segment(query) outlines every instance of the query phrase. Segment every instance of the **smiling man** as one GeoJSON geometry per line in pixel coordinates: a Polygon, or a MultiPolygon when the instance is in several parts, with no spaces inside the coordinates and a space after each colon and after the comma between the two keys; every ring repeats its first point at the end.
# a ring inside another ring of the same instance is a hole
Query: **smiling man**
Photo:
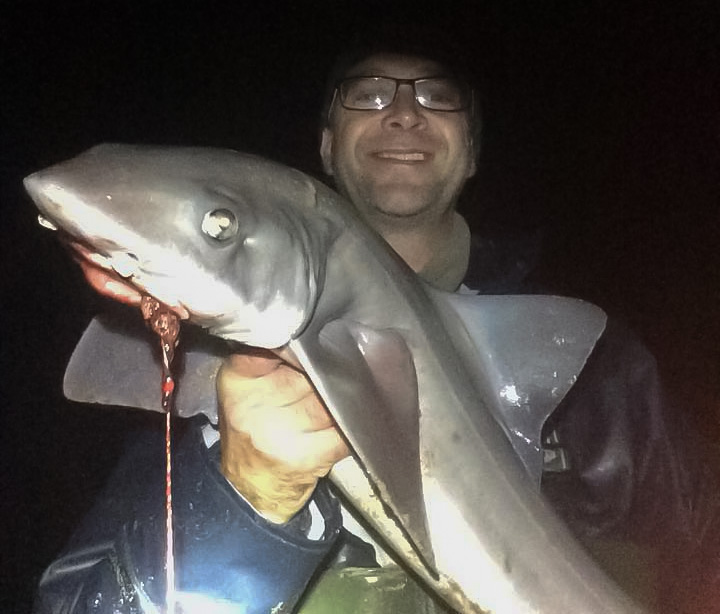
{"type": "Polygon", "coordinates": [[[466,181],[476,170],[471,128],[473,108],[472,92],[466,83],[437,62],[419,57],[377,53],[356,64],[337,85],[322,136],[320,151],[325,171],[334,178],[341,193],[351,201],[365,218],[415,270],[423,270],[439,246],[451,243],[458,223],[462,224],[454,210],[457,199],[466,181]]]}

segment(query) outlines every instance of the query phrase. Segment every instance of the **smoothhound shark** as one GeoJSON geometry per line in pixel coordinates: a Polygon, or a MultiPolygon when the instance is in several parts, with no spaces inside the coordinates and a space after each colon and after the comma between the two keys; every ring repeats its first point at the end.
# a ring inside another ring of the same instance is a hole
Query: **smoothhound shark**
{"type": "MultiPolygon", "coordinates": [[[[24,182],[47,225],[58,228],[95,262],[116,271],[142,291],[175,308],[230,349],[233,343],[287,351],[303,367],[351,446],[354,455],[336,465],[329,476],[354,509],[405,565],[459,612],[568,614],[636,612],[636,606],[599,570],[544,501],[537,488],[543,461],[539,435],[544,421],[570,389],[606,323],[602,310],[578,300],[544,296],[483,296],[443,293],[424,284],[336,192],[302,173],[258,157],[227,150],[102,144],[75,158],[29,176],[24,182]]],[[[157,389],[160,367],[145,339],[96,319],[85,334],[66,373],[66,396],[78,400],[161,410],[157,389]]],[[[214,380],[223,351],[187,348],[176,408],[181,415],[203,414],[218,419],[214,380]]]]}

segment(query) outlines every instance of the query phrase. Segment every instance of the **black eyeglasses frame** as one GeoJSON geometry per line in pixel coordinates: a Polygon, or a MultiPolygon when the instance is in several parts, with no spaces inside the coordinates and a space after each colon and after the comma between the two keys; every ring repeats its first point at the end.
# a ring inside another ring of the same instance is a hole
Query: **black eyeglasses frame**
{"type": "Polygon", "coordinates": [[[395,102],[400,85],[411,85],[413,89],[414,99],[422,108],[435,112],[448,113],[461,112],[473,108],[474,91],[467,83],[450,75],[435,75],[420,77],[412,79],[402,79],[388,76],[368,75],[358,75],[338,80],[335,84],[332,100],[330,106],[330,110],[338,98],[341,106],[347,110],[360,111],[375,111],[387,109],[395,102]],[[395,82],[395,90],[391,101],[381,107],[361,108],[348,106],[344,98],[342,86],[346,83],[360,79],[369,79],[386,80],[395,82]],[[428,106],[421,101],[418,95],[416,86],[418,82],[435,80],[440,79],[454,81],[457,85],[463,101],[461,107],[450,109],[439,109],[428,106]]]}

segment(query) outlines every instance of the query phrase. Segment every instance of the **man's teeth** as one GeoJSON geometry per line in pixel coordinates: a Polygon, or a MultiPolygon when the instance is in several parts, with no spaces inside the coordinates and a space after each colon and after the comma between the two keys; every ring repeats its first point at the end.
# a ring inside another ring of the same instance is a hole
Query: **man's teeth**
{"type": "Polygon", "coordinates": [[[425,161],[425,154],[422,152],[381,152],[377,155],[382,158],[393,159],[403,161],[425,161]]]}
{"type": "Polygon", "coordinates": [[[56,231],[58,230],[58,227],[49,220],[40,214],[38,216],[38,221],[40,225],[51,230],[56,231]]]}

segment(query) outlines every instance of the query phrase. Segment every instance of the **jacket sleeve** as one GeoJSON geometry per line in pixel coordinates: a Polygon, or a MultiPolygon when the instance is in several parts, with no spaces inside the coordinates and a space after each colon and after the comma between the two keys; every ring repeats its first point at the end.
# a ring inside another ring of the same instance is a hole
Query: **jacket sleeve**
{"type": "MultiPolygon", "coordinates": [[[[290,612],[335,541],[340,528],[341,518],[338,504],[324,483],[319,484],[312,500],[325,520],[325,532],[320,540],[307,539],[303,525],[309,513],[307,507],[286,525],[275,525],[262,519],[240,498],[218,469],[218,445],[208,450],[196,425],[191,424],[173,440],[173,501],[177,600],[184,612],[290,612]]],[[[128,450],[104,493],[71,540],[63,554],[49,566],[41,578],[34,610],[35,614],[118,614],[165,611],[165,466],[163,433],[155,432],[140,437],[128,450]]]]}
{"type": "Polygon", "coordinates": [[[715,455],[705,440],[686,423],[686,417],[672,407],[662,388],[654,359],[639,341],[616,322],[609,322],[607,330],[596,347],[578,381],[547,424],[544,432],[554,431],[554,437],[567,454],[569,463],[568,471],[543,474],[543,492],[580,538],[605,538],[630,541],[651,551],[658,564],[656,571],[660,593],[658,600],[671,612],[720,612],[720,486],[715,455]],[[689,602],[697,602],[701,595],[712,597],[713,608],[697,608],[689,602]]]}

